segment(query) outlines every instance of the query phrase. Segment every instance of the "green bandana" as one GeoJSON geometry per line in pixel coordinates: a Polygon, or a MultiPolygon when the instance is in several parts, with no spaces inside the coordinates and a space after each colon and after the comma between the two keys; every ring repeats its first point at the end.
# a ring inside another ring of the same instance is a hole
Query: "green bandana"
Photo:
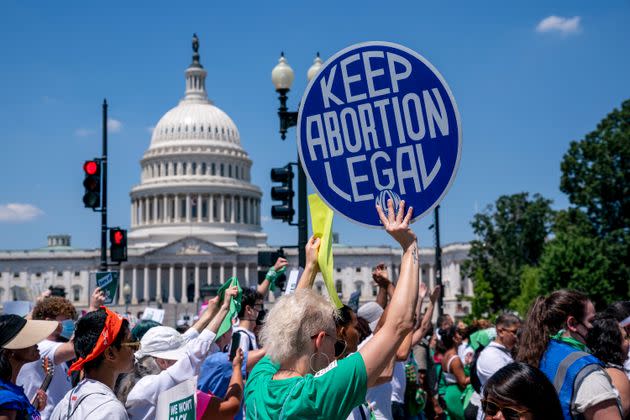
{"type": "Polygon", "coordinates": [[[237,278],[238,277],[231,277],[228,281],[221,286],[217,293],[219,297],[220,304],[222,304],[224,297],[226,289],[233,286],[238,286],[238,293],[236,297],[231,300],[229,309],[228,313],[222,323],[217,333],[216,338],[217,339],[227,332],[232,325],[232,320],[239,312],[241,307],[242,293],[242,289],[237,278]]]}
{"type": "Polygon", "coordinates": [[[270,281],[270,291],[274,291],[276,286],[275,282],[280,275],[285,272],[286,268],[286,265],[279,270],[277,272],[274,267],[271,267],[268,271],[265,278],[270,281]]]}
{"type": "Polygon", "coordinates": [[[566,330],[562,329],[556,334],[551,336],[551,338],[556,340],[567,344],[579,350],[584,352],[591,353],[590,349],[583,343],[579,341],[572,337],[567,337],[563,335],[566,330]]]}

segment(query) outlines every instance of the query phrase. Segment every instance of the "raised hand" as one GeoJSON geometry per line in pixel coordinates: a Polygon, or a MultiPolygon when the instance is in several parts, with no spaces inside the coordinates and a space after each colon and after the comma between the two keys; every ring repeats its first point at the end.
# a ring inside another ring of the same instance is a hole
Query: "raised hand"
{"type": "Polygon", "coordinates": [[[243,354],[243,350],[240,348],[236,350],[236,353],[232,361],[233,370],[234,369],[241,369],[242,364],[244,356],[243,354]]]}
{"type": "Polygon", "coordinates": [[[283,257],[279,257],[276,261],[273,267],[276,272],[279,272],[280,270],[288,265],[288,261],[284,258],[283,257]]]}
{"type": "Polygon", "coordinates": [[[422,282],[420,282],[419,287],[418,294],[418,298],[421,302],[425,297],[427,293],[428,289],[428,288],[426,284],[422,282]]]}
{"type": "Polygon", "coordinates": [[[430,296],[430,301],[435,304],[437,301],[440,295],[441,288],[438,284],[438,286],[435,286],[430,296]]]}
{"type": "Polygon", "coordinates": [[[385,264],[381,263],[376,266],[372,272],[372,277],[379,287],[387,287],[390,282],[385,264]]]}
{"type": "Polygon", "coordinates": [[[236,286],[231,286],[225,290],[223,301],[223,306],[229,306],[231,299],[229,298],[235,298],[238,294],[238,287],[236,286]]]}
{"type": "Polygon", "coordinates": [[[309,238],[309,240],[305,247],[306,259],[306,263],[307,267],[310,264],[318,268],[318,262],[317,262],[319,246],[322,240],[314,235],[309,238]]]}
{"type": "Polygon", "coordinates": [[[388,209],[388,213],[386,217],[382,208],[377,204],[376,206],[379,217],[386,230],[401,246],[405,250],[415,243],[417,239],[416,235],[411,229],[409,225],[413,212],[413,207],[410,207],[405,215],[405,202],[403,199],[400,203],[398,213],[394,215],[393,203],[391,199],[387,200],[388,209]]]}
{"type": "Polygon", "coordinates": [[[90,306],[90,311],[94,311],[99,309],[104,303],[106,298],[104,293],[99,286],[93,292],[91,297],[90,306]]]}

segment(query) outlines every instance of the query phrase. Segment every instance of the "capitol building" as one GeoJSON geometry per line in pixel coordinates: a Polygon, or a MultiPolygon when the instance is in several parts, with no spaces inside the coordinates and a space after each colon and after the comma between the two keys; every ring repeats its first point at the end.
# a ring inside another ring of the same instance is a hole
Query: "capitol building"
{"type": "MultiPolygon", "coordinates": [[[[115,308],[121,311],[128,310],[134,314],[148,306],[166,309],[165,324],[172,324],[183,316],[195,314],[203,296],[202,291],[216,288],[232,275],[238,277],[242,285],[254,287],[258,281],[258,252],[272,249],[261,226],[261,200],[263,193],[251,180],[252,159],[241,145],[238,128],[229,116],[209,100],[205,86],[207,73],[201,64],[198,49],[194,47],[193,61],[185,71],[185,94],[177,105],[165,113],[154,128],[149,146],[140,161],[140,182],[130,190],[130,208],[128,260],[120,266],[120,286],[115,308]],[[128,293],[121,293],[124,284],[128,293]]],[[[79,308],[87,307],[91,290],[89,274],[99,267],[100,249],[73,249],[69,235],[50,235],[46,247],[29,250],[0,250],[0,302],[15,300],[31,300],[48,287],[63,287],[69,299],[79,308]]],[[[398,248],[347,246],[335,244],[333,248],[335,268],[334,274],[337,292],[345,303],[354,292],[359,291],[361,303],[375,299],[376,290],[371,279],[372,267],[379,262],[386,263],[393,279],[397,275],[401,254],[398,248]]],[[[472,281],[460,276],[460,265],[468,256],[469,244],[460,243],[443,246],[442,257],[445,313],[463,317],[470,311],[470,301],[464,298],[472,295],[472,281]]],[[[421,248],[421,279],[433,287],[435,274],[433,248],[421,248]]],[[[286,249],[290,269],[297,265],[297,249],[286,249]]],[[[320,274],[314,286],[326,294],[320,274]]],[[[268,296],[272,302],[282,292],[268,296]]]]}

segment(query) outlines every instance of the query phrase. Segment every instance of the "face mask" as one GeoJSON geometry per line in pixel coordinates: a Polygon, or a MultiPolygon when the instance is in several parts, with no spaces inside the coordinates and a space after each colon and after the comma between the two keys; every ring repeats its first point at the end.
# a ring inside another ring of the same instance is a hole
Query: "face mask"
{"type": "Polygon", "coordinates": [[[62,331],[60,332],[59,336],[64,338],[70,340],[75,330],[75,324],[73,320],[69,319],[61,322],[62,327],[62,331]]]}
{"type": "Polygon", "coordinates": [[[266,315],[266,310],[263,309],[259,311],[256,321],[257,325],[261,325],[266,315]]]}

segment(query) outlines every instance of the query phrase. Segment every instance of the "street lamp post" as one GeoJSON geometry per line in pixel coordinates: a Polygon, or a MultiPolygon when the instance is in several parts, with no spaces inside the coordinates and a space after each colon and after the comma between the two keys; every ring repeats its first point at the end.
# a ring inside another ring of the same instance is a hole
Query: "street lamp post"
{"type": "MultiPolygon", "coordinates": [[[[287,129],[297,125],[298,112],[288,110],[287,103],[288,97],[287,95],[294,80],[294,74],[293,70],[289,65],[282,52],[278,63],[272,71],[272,82],[279,95],[280,106],[278,109],[278,113],[280,124],[280,133],[282,140],[286,139],[287,129]]],[[[298,156],[297,162],[298,170],[298,175],[297,179],[298,187],[298,238],[299,266],[305,267],[306,263],[305,247],[308,239],[307,222],[307,187],[306,176],[298,156]]],[[[310,81],[317,73],[323,64],[318,52],[312,65],[307,72],[307,80],[310,81]]]]}

